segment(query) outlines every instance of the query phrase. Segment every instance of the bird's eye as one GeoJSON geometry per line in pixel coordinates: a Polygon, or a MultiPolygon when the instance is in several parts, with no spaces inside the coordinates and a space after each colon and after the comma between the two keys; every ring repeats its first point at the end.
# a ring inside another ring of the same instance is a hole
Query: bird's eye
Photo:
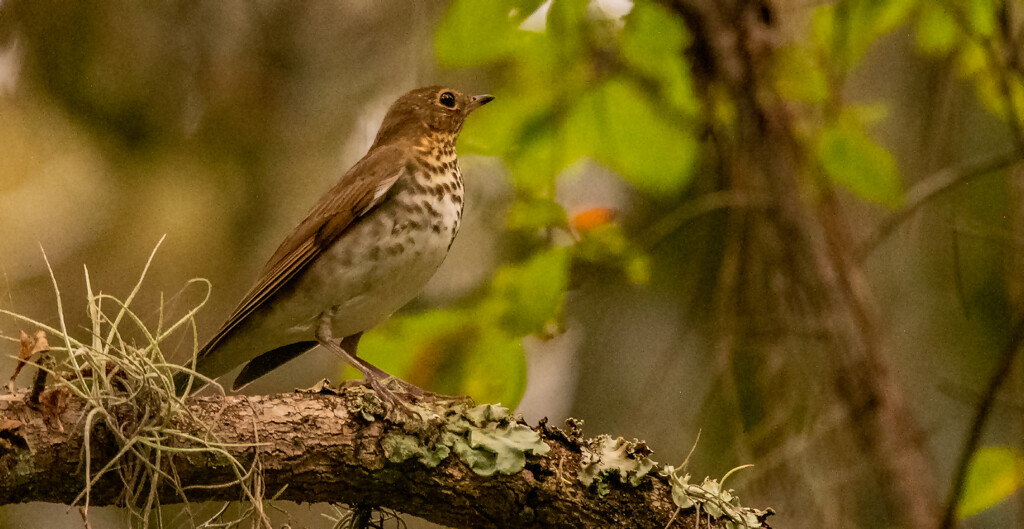
{"type": "Polygon", "coordinates": [[[438,100],[440,104],[448,108],[454,108],[456,103],[455,95],[452,92],[447,91],[440,93],[438,100]]]}

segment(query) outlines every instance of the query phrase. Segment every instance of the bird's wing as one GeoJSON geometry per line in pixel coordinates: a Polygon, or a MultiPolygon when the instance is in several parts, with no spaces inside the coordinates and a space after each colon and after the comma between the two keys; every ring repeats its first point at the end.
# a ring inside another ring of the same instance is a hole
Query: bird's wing
{"type": "Polygon", "coordinates": [[[232,384],[232,391],[237,391],[252,382],[287,362],[319,345],[316,341],[305,341],[285,345],[264,353],[245,364],[232,384]]]}
{"type": "Polygon", "coordinates": [[[370,212],[384,200],[394,185],[411,167],[399,145],[378,147],[369,153],[346,173],[333,188],[324,195],[294,231],[280,246],[267,263],[259,279],[213,338],[199,351],[199,361],[208,354],[236,327],[269,299],[285,284],[313,261],[353,223],[370,212]]]}

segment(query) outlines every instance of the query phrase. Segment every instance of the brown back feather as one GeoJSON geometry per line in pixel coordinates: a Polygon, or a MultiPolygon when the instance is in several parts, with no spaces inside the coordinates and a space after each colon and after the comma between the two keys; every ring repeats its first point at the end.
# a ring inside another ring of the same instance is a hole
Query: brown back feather
{"type": "Polygon", "coordinates": [[[366,215],[382,202],[396,182],[406,171],[406,154],[410,148],[400,142],[374,148],[344,175],[318,202],[294,231],[280,246],[266,264],[260,277],[217,333],[200,351],[199,360],[207,355],[235,328],[269,299],[285,284],[299,273],[338,238],[358,219],[366,215]]]}

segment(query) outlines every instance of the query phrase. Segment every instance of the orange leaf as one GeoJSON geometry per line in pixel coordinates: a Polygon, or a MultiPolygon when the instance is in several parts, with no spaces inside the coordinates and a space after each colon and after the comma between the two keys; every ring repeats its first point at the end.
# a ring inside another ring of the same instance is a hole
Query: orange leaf
{"type": "Polygon", "coordinates": [[[617,212],[611,208],[601,207],[594,207],[578,213],[572,217],[571,225],[577,232],[582,233],[610,223],[615,219],[617,212]]]}

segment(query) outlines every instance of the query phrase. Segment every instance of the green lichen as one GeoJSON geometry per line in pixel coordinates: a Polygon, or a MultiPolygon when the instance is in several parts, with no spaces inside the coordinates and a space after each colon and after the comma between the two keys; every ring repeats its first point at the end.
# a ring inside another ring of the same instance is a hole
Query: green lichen
{"type": "Polygon", "coordinates": [[[635,440],[631,442],[620,437],[615,439],[605,435],[601,435],[588,441],[583,447],[580,472],[578,478],[582,484],[588,487],[596,483],[597,492],[601,495],[607,494],[609,487],[607,479],[614,476],[622,483],[627,483],[634,487],[639,485],[642,479],[656,464],[649,456],[651,452],[645,443],[635,440]]]}
{"type": "Polygon", "coordinates": [[[431,468],[436,466],[450,454],[450,448],[444,445],[426,446],[413,436],[404,434],[392,434],[381,440],[382,447],[389,460],[393,462],[400,462],[414,457],[423,464],[431,468]]]}
{"type": "Polygon", "coordinates": [[[385,415],[386,411],[383,404],[372,389],[363,385],[350,385],[342,384],[344,391],[334,388],[329,380],[324,378],[310,388],[296,389],[295,393],[324,394],[345,397],[347,410],[354,415],[358,415],[367,422],[372,422],[385,415]]]}
{"type": "Polygon", "coordinates": [[[482,476],[489,476],[495,473],[512,474],[524,469],[527,454],[544,455],[550,450],[549,446],[540,439],[540,435],[521,422],[506,409],[495,405],[483,405],[469,407],[464,404],[452,404],[442,413],[441,434],[432,441],[403,433],[390,434],[382,441],[388,461],[397,463],[413,458],[430,467],[436,466],[452,452],[475,473],[482,476]]]}
{"type": "Polygon", "coordinates": [[[368,422],[373,422],[379,417],[385,417],[387,410],[371,388],[361,388],[363,391],[355,393],[347,392],[347,406],[351,413],[358,413],[362,419],[368,422]]]}
{"type": "Polygon", "coordinates": [[[745,529],[762,527],[764,520],[773,513],[772,509],[761,510],[741,506],[739,499],[731,489],[723,489],[724,477],[721,484],[715,479],[708,477],[700,484],[689,483],[690,474],[679,475],[672,466],[666,466],[660,472],[670,480],[673,504],[682,509],[695,508],[699,511],[703,511],[717,519],[724,520],[728,529],[745,529]]]}

